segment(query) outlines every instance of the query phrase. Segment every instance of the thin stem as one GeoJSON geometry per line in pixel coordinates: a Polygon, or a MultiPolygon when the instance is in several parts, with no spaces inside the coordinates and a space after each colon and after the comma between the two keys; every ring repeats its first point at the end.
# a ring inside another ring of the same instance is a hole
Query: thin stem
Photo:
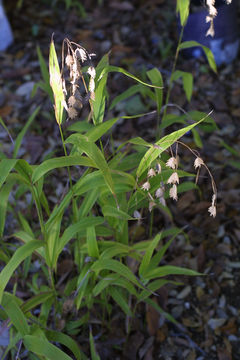
{"type": "Polygon", "coordinates": [[[39,222],[41,230],[44,240],[45,242],[46,240],[46,232],[44,223],[42,210],[41,205],[39,199],[38,193],[36,188],[33,184],[32,188],[32,192],[33,198],[34,199],[37,211],[39,222]]]}

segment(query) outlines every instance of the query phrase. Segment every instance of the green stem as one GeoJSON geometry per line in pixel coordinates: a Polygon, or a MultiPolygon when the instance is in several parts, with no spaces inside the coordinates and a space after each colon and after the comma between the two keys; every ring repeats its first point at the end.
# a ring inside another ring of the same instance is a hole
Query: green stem
{"type": "MultiPolygon", "coordinates": [[[[78,219],[77,202],[75,198],[73,197],[72,197],[73,215],[73,219],[74,223],[77,223],[78,219]]],[[[65,142],[61,126],[59,123],[59,129],[61,137],[64,154],[66,157],[68,156],[65,144],[65,142]]],[[[73,187],[71,174],[70,169],[70,167],[67,167],[70,188],[72,192],[72,196],[73,194],[73,187]]],[[[80,252],[80,241],[77,237],[77,249],[78,255],[80,252]]],[[[80,262],[78,262],[78,266],[80,269],[80,262]]]]}
{"type": "Polygon", "coordinates": [[[46,240],[46,232],[44,223],[42,210],[39,197],[38,194],[38,192],[35,186],[33,184],[32,188],[32,192],[33,198],[35,202],[36,207],[39,220],[41,230],[44,240],[45,242],[46,240]]]}

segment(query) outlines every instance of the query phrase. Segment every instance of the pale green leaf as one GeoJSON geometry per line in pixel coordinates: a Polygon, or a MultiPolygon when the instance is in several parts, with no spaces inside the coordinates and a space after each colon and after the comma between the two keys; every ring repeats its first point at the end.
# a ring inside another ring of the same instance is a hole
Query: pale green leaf
{"type": "MultiPolygon", "coordinates": [[[[217,73],[217,69],[213,53],[212,52],[208,47],[202,45],[196,41],[185,41],[179,45],[179,50],[187,49],[193,47],[201,47],[203,50],[207,58],[209,65],[214,72],[217,73]]],[[[180,2],[182,1],[180,0],[179,0],[180,2]]]]}

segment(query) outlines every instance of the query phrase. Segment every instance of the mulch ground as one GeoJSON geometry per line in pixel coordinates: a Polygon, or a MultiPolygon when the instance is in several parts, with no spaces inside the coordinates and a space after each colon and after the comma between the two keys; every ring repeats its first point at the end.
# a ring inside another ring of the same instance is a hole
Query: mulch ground
{"type": "MultiPolygon", "coordinates": [[[[218,69],[217,75],[210,71],[204,59],[195,60],[180,58],[177,68],[194,73],[194,88],[192,101],[188,105],[180,82],[174,88],[170,100],[188,111],[195,110],[206,112],[212,110],[218,129],[211,133],[201,133],[203,142],[201,154],[214,176],[218,190],[218,212],[215,219],[209,217],[207,211],[211,197],[210,184],[205,175],[201,176],[199,182],[201,193],[190,191],[182,195],[177,203],[168,203],[173,215],[173,225],[184,227],[189,240],[180,236],[172,245],[165,259],[165,263],[189,267],[204,273],[204,277],[183,279],[184,285],[177,287],[164,286],[153,299],[179,322],[179,326],[174,325],[149,306],[139,306],[136,318],[128,323],[122,313],[117,310],[108,327],[97,322],[97,309],[93,311],[92,324],[97,349],[102,359],[138,359],[189,360],[214,359],[223,360],[240,359],[240,252],[240,178],[239,174],[240,140],[239,124],[240,118],[240,59],[218,69]],[[235,149],[235,155],[223,147],[222,140],[235,149]],[[128,336],[126,327],[130,324],[131,330],[128,336]]],[[[19,155],[33,164],[38,163],[51,152],[56,150],[60,143],[57,126],[49,115],[52,107],[47,96],[39,89],[33,98],[31,92],[35,83],[41,80],[36,45],[40,46],[43,56],[47,59],[52,32],[59,52],[63,38],[67,37],[97,54],[96,62],[107,52],[111,50],[111,64],[123,67],[140,77],[144,70],[156,66],[162,73],[166,84],[170,73],[178,37],[175,15],[175,1],[158,0],[134,1],[82,1],[87,15],[83,18],[77,6],[66,10],[63,2],[46,1],[38,2],[24,1],[21,8],[17,10],[16,1],[9,0],[5,5],[13,29],[15,41],[8,51],[0,54],[0,115],[15,138],[37,105],[41,105],[41,111],[25,137],[19,155]]],[[[142,118],[123,122],[117,126],[115,142],[139,135],[149,141],[153,139],[156,123],[154,115],[142,118]]],[[[108,89],[112,99],[134,83],[118,75],[111,75],[108,89]]],[[[132,108],[137,111],[150,110],[144,101],[134,98],[131,103],[118,108],[119,114],[131,114],[132,108]]],[[[1,150],[11,158],[12,145],[2,127],[0,131],[1,150]]],[[[182,148],[180,154],[186,171],[192,171],[192,157],[182,148]]],[[[76,338],[83,350],[88,351],[87,337],[79,334],[76,338]]],[[[160,214],[156,213],[153,230],[157,232],[164,223],[160,214]]],[[[59,179],[59,185],[52,185],[52,190],[56,187],[63,189],[59,179]]],[[[188,145],[194,146],[191,139],[186,138],[188,145]]]]}

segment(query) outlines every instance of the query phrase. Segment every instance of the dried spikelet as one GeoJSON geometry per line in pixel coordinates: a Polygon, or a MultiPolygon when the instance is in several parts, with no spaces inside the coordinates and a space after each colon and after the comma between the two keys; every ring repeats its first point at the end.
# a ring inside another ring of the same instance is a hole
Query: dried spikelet
{"type": "Polygon", "coordinates": [[[143,190],[149,191],[150,187],[150,183],[148,181],[144,183],[141,187],[143,190]]]}
{"type": "Polygon", "coordinates": [[[74,62],[72,55],[68,54],[65,59],[65,62],[68,67],[70,67],[74,62]]]}
{"type": "Polygon", "coordinates": [[[208,211],[210,214],[210,216],[216,217],[216,206],[215,205],[211,205],[208,209],[208,211]]]}
{"type": "Polygon", "coordinates": [[[91,65],[88,69],[87,73],[94,79],[95,79],[96,75],[96,71],[94,67],[92,66],[91,65]]]}
{"type": "Polygon", "coordinates": [[[195,169],[200,168],[203,164],[204,166],[204,161],[201,159],[203,158],[197,157],[194,162],[194,167],[195,169]]]}
{"type": "Polygon", "coordinates": [[[70,119],[73,119],[77,117],[77,113],[78,114],[76,109],[72,107],[69,107],[68,110],[68,115],[70,119]]]}
{"type": "Polygon", "coordinates": [[[95,82],[93,77],[91,77],[89,83],[89,90],[91,93],[94,92],[95,88],[95,82]]]}
{"type": "Polygon", "coordinates": [[[150,168],[147,175],[149,178],[156,176],[156,174],[153,168],[150,168]]]}
{"type": "Polygon", "coordinates": [[[77,48],[75,51],[75,53],[76,57],[82,61],[83,62],[85,62],[87,59],[87,52],[82,48],[77,48]]]}
{"type": "Polygon", "coordinates": [[[177,186],[176,184],[172,184],[174,185],[170,188],[169,193],[170,198],[171,198],[177,201],[178,200],[177,191],[177,186]]]}
{"type": "Polygon", "coordinates": [[[169,158],[166,164],[166,166],[171,167],[169,168],[176,169],[178,166],[178,161],[176,157],[173,157],[169,158]]]}
{"type": "Polygon", "coordinates": [[[168,184],[174,184],[178,183],[179,185],[179,177],[177,173],[178,172],[174,172],[169,178],[167,181],[168,184]]]}

